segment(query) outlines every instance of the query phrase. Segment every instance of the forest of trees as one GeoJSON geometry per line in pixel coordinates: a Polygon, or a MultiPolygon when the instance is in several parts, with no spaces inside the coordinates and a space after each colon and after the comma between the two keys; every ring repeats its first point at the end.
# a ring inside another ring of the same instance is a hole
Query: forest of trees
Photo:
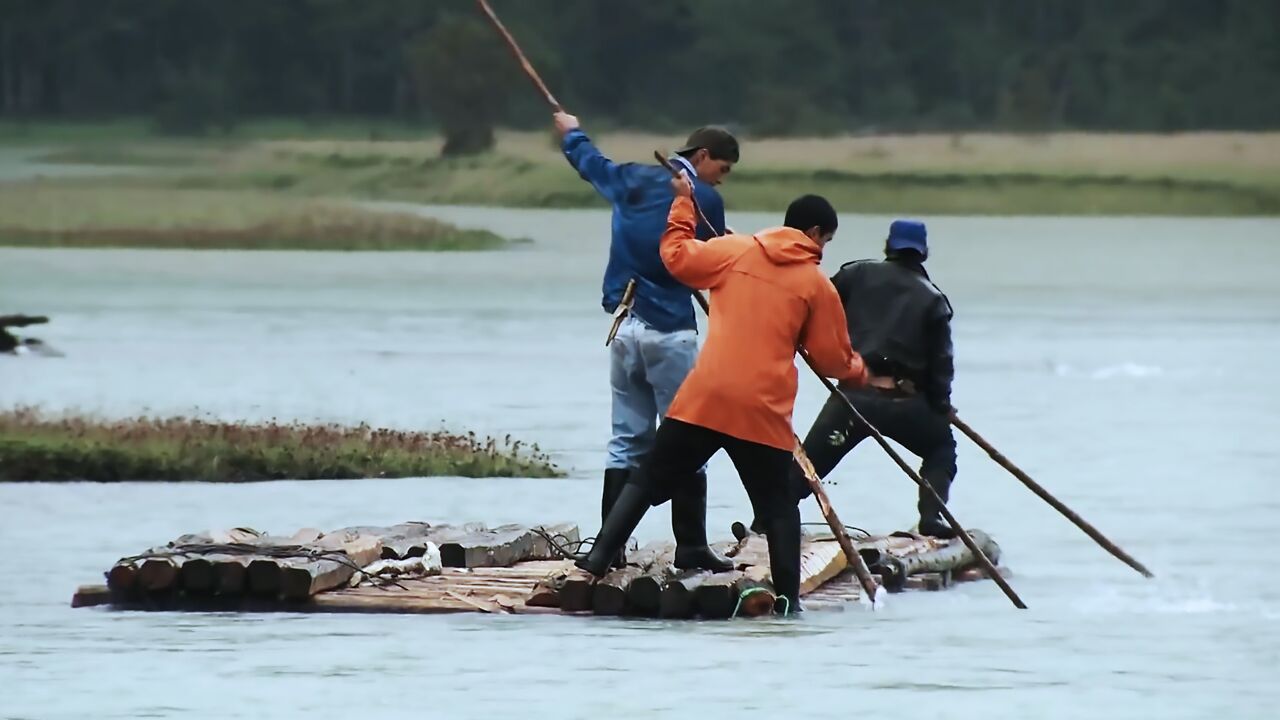
{"type": "MultiPolygon", "coordinates": [[[[1259,129],[1280,127],[1280,0],[492,0],[565,106],[595,124],[665,130],[708,122],[728,124],[759,136],[871,131],[1092,129],[1115,130],[1259,129]]],[[[229,128],[245,118],[268,116],[384,118],[436,124],[462,139],[460,149],[483,145],[492,125],[546,125],[546,111],[470,0],[0,0],[0,119],[96,119],[148,115],[161,131],[197,133],[229,128]]]]}

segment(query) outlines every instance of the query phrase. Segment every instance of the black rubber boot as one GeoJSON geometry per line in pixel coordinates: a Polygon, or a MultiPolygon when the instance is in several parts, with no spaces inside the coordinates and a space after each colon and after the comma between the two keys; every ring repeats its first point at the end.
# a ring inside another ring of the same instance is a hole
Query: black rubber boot
{"type": "Polygon", "coordinates": [[[800,555],[801,535],[800,514],[797,506],[779,510],[779,515],[766,522],[770,570],[775,593],[778,597],[778,601],[775,605],[775,612],[790,614],[802,611],[799,599],[800,581],[800,555]]]}
{"type": "MultiPolygon", "coordinates": [[[[602,525],[607,518],[617,499],[627,482],[631,474],[631,469],[611,469],[605,469],[602,495],[601,512],[602,525]]],[[[620,549],[612,564],[616,568],[621,568],[626,566],[625,549],[620,549]]]]}
{"type": "MultiPolygon", "coordinates": [[[[945,519],[937,502],[926,490],[920,489],[918,499],[918,508],[920,515],[920,520],[918,528],[920,534],[943,539],[948,539],[956,537],[956,532],[945,519]]],[[[949,498],[950,478],[927,477],[923,478],[935,489],[945,504],[949,498]]]]}
{"type": "Polygon", "coordinates": [[[576,566],[598,577],[604,576],[649,508],[651,496],[650,489],[634,482],[627,482],[618,495],[595,540],[589,553],[575,562],[576,566]]]}
{"type": "Polygon", "coordinates": [[[680,569],[703,569],[715,572],[726,572],[734,569],[734,563],[718,555],[709,547],[706,532],[707,478],[705,472],[697,472],[675,490],[671,502],[672,524],[676,545],[673,565],[680,569]]]}

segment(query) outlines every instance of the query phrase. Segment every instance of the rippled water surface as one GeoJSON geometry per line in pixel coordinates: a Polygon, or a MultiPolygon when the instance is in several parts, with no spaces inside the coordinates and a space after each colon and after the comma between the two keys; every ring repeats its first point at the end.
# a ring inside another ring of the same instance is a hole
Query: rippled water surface
{"type": "MultiPolygon", "coordinates": [[[[802,620],[681,623],[552,617],[154,614],[68,608],[75,585],[96,581],[113,560],[189,531],[244,525],[275,531],[407,520],[510,522],[576,520],[593,533],[608,414],[606,318],[597,304],[608,222],[606,212],[410,209],[536,241],[517,250],[478,254],[348,254],[0,249],[0,312],[43,313],[54,319],[38,333],[66,358],[0,357],[0,408],[26,403],[119,416],[202,412],[220,418],[331,420],[419,428],[462,428],[536,441],[570,472],[564,480],[415,479],[247,484],[0,485],[0,718],[523,717],[721,716],[757,710],[777,717],[1273,718],[1280,647],[1280,580],[1267,561],[1280,510],[1280,222],[1270,220],[943,218],[931,219],[932,273],[956,305],[957,406],[974,427],[1158,574],[1148,582],[1115,561],[963,441],[953,507],[960,520],[994,534],[1030,611],[1015,612],[992,583],[890,597],[885,609],[808,613],[802,620]]],[[[847,521],[882,533],[913,523],[913,486],[869,443],[837,470],[831,498],[847,521]]],[[[847,217],[824,266],[875,254],[889,218],[847,217]]],[[[709,523],[718,536],[748,509],[729,462],[714,462],[709,523]]],[[[803,380],[796,416],[802,434],[822,401],[820,386],[803,380]]],[[[639,528],[641,540],[669,534],[666,511],[655,511],[639,528]]],[[[749,230],[776,222],[764,214],[737,214],[730,223],[749,230]]]]}

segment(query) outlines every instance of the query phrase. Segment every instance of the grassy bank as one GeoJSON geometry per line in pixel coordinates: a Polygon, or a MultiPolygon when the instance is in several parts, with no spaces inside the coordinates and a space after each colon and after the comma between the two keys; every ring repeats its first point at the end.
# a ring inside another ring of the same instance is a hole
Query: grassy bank
{"type": "Polygon", "coordinates": [[[554,477],[563,474],[536,446],[527,449],[521,442],[439,432],[423,433],[331,425],[218,423],[186,418],[141,418],[111,422],[78,417],[52,418],[28,409],[0,413],[0,481],[123,481],[127,480],[237,482],[279,479],[308,479],[441,476],[494,477],[554,477]]]}
{"type": "Polygon", "coordinates": [[[476,250],[502,247],[508,242],[496,234],[479,230],[465,230],[425,217],[364,209],[352,204],[241,190],[176,189],[100,181],[33,182],[7,186],[0,194],[0,245],[29,246],[130,247],[208,249],[217,248],[311,250],[476,250]]]}
{"type": "MultiPolygon", "coordinates": [[[[1041,135],[973,134],[743,140],[743,162],[721,189],[731,210],[781,210],[797,193],[814,192],[829,196],[841,211],[881,213],[1257,215],[1280,215],[1280,133],[1197,133],[1174,135],[1057,133],[1041,135]]],[[[502,132],[496,150],[474,158],[440,159],[440,140],[296,139],[240,139],[188,142],[165,140],[72,143],[51,148],[50,158],[59,161],[162,166],[185,188],[269,191],[301,196],[343,196],[436,203],[542,207],[595,207],[603,204],[565,163],[547,132],[502,132]]],[[[650,162],[652,149],[674,147],[681,138],[635,133],[605,133],[595,138],[604,150],[619,161],[650,162]]],[[[144,177],[128,181],[137,185],[157,182],[144,177]]]]}

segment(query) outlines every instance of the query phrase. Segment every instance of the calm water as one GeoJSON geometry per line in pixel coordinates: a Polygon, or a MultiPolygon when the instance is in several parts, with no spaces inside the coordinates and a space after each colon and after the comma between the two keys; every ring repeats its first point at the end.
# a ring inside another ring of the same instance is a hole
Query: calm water
{"type": "MultiPolygon", "coordinates": [[[[535,440],[571,471],[563,481],[422,479],[249,485],[0,485],[0,718],[277,717],[720,716],[755,709],[779,718],[844,716],[1270,718],[1280,697],[1280,576],[1266,565],[1280,507],[1280,378],[1280,222],[1268,220],[1036,219],[934,218],[932,272],[956,305],[957,405],[973,426],[1158,574],[1147,582],[1104,553],[963,441],[953,507],[961,521],[995,534],[1030,612],[1015,612],[992,584],[892,597],[880,611],[811,612],[803,620],[689,624],[549,618],[138,614],[67,607],[76,584],[95,581],[114,559],[189,531],[243,525],[275,531],[407,520],[513,522],[573,519],[594,532],[608,411],[605,317],[597,307],[606,213],[450,208],[429,211],[445,219],[536,239],[533,246],[494,254],[341,254],[0,249],[0,311],[50,314],[39,334],[67,358],[0,358],[0,408],[24,403],[110,415],[202,413],[224,418],[330,420],[422,428],[448,426],[535,440]]],[[[869,444],[837,471],[832,499],[847,521],[882,533],[913,522],[913,486],[869,444]]],[[[875,254],[889,218],[849,217],[825,265],[875,254]]],[[[748,509],[729,463],[714,463],[709,522],[718,536],[748,509]]],[[[796,424],[805,431],[823,398],[817,382],[803,380],[796,424]]],[[[669,534],[665,510],[640,526],[641,540],[669,534]]],[[[748,230],[775,222],[769,215],[738,214],[730,222],[748,230]]]]}

